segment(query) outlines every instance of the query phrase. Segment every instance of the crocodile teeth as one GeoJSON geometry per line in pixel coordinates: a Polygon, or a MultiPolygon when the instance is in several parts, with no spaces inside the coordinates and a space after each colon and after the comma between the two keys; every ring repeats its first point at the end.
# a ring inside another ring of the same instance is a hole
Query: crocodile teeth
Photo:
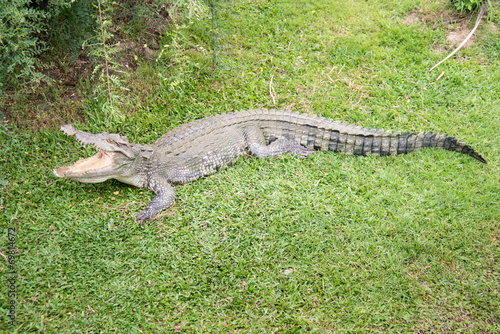
{"type": "Polygon", "coordinates": [[[113,164],[113,155],[103,151],[99,151],[98,153],[90,157],[85,159],[81,159],[72,165],[68,166],[64,166],[54,170],[54,174],[59,177],[69,177],[79,175],[87,174],[108,168],[113,164]]]}

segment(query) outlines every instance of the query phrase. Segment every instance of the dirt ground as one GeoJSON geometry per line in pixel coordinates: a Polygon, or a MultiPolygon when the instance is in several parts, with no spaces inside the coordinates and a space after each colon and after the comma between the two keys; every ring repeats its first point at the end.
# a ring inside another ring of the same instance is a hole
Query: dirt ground
{"type": "MultiPolygon", "coordinates": [[[[444,52],[453,50],[464,41],[471,31],[477,19],[477,13],[468,14],[466,13],[460,13],[448,7],[443,2],[443,8],[438,11],[429,11],[418,9],[413,11],[404,18],[403,23],[409,25],[418,25],[422,24],[431,25],[435,29],[441,26],[445,28],[448,32],[446,38],[446,45],[438,44],[433,46],[433,50],[437,52],[444,52]]],[[[487,15],[483,15],[480,25],[482,27],[488,32],[495,32],[498,30],[496,26],[493,22],[488,22],[487,15]]],[[[469,47],[477,40],[478,31],[476,31],[461,49],[469,47]]]]}
{"type": "MultiPolygon", "coordinates": [[[[83,48],[77,57],[71,57],[61,52],[50,52],[40,57],[41,73],[47,78],[36,86],[28,88],[22,91],[12,88],[6,91],[5,102],[1,111],[5,118],[5,122],[21,128],[32,130],[47,129],[57,129],[60,124],[78,121],[85,119],[84,106],[84,97],[92,95],[92,89],[96,76],[94,72],[97,65],[102,65],[105,61],[92,58],[88,51],[83,48]]],[[[124,7],[116,11],[117,15],[113,17],[114,24],[110,32],[114,35],[106,44],[114,46],[109,60],[115,64],[115,70],[111,70],[109,74],[118,75],[134,72],[140,62],[147,62],[154,61],[161,39],[178,14],[169,7],[149,8],[155,15],[146,15],[139,17],[133,12],[133,2],[122,1],[118,0],[116,6],[124,7]],[[126,25],[131,25],[133,20],[136,24],[139,19],[142,32],[133,38],[124,33],[126,25]]],[[[154,2],[145,1],[143,6],[156,6],[154,2]]]]}

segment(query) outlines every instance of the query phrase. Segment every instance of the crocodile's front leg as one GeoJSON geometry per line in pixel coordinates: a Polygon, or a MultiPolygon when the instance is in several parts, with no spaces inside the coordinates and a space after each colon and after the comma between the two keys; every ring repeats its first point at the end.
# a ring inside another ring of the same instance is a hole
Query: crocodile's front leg
{"type": "Polygon", "coordinates": [[[141,223],[141,225],[147,220],[151,220],[154,216],[163,210],[169,207],[174,203],[175,197],[175,191],[171,185],[165,180],[161,179],[151,179],[148,183],[148,188],[154,191],[157,195],[141,212],[137,214],[135,220],[141,223]]]}

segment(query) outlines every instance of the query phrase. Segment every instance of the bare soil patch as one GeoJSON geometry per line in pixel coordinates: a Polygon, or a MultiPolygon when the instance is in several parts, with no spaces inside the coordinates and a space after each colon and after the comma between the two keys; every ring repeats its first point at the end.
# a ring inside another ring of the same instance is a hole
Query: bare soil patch
{"type": "MultiPolygon", "coordinates": [[[[448,44],[453,47],[457,46],[464,41],[469,34],[470,30],[466,28],[461,29],[463,30],[456,31],[452,31],[448,33],[447,38],[448,44]]],[[[475,40],[476,39],[474,35],[470,37],[470,38],[462,47],[462,48],[466,48],[472,45],[475,40]]]]}
{"type": "Polygon", "coordinates": [[[408,15],[407,15],[403,21],[404,24],[408,25],[412,25],[417,23],[421,21],[420,17],[419,19],[419,15],[417,12],[413,12],[408,15]]]}
{"type": "MultiPolygon", "coordinates": [[[[435,29],[442,27],[449,31],[446,36],[446,43],[449,49],[455,48],[464,41],[470,32],[470,27],[475,21],[478,13],[460,13],[447,6],[447,4],[443,2],[441,10],[437,11],[431,11],[420,9],[415,10],[409,14],[403,19],[403,23],[408,25],[425,24],[435,29]]],[[[462,48],[466,48],[472,45],[477,38],[474,34],[462,48]]],[[[440,53],[447,50],[441,45],[433,45],[433,50],[440,53]]],[[[494,29],[497,27],[491,22],[492,28],[488,26],[487,29],[494,29]]],[[[485,17],[481,20],[485,21],[485,17]]]]}
{"type": "Polygon", "coordinates": [[[48,80],[40,82],[40,85],[26,89],[20,94],[15,90],[6,91],[6,100],[5,107],[3,111],[6,119],[6,123],[30,130],[48,129],[57,129],[61,123],[80,121],[85,118],[82,108],[82,91],[81,86],[89,77],[92,71],[94,65],[89,58],[82,54],[77,58],[67,65],[63,57],[56,62],[52,59],[43,59],[42,63],[46,64],[53,63],[40,72],[42,72],[48,80]]]}

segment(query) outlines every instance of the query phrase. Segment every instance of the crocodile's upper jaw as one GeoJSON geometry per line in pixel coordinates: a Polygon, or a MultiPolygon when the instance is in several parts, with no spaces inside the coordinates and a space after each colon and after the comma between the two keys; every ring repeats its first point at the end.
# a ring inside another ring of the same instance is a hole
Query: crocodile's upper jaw
{"type": "Polygon", "coordinates": [[[102,150],[93,156],[85,159],[81,159],[72,165],[61,167],[53,171],[56,177],[67,178],[86,183],[98,183],[117,176],[120,168],[124,165],[119,162],[128,158],[125,155],[119,152],[107,152],[102,150]]]}

